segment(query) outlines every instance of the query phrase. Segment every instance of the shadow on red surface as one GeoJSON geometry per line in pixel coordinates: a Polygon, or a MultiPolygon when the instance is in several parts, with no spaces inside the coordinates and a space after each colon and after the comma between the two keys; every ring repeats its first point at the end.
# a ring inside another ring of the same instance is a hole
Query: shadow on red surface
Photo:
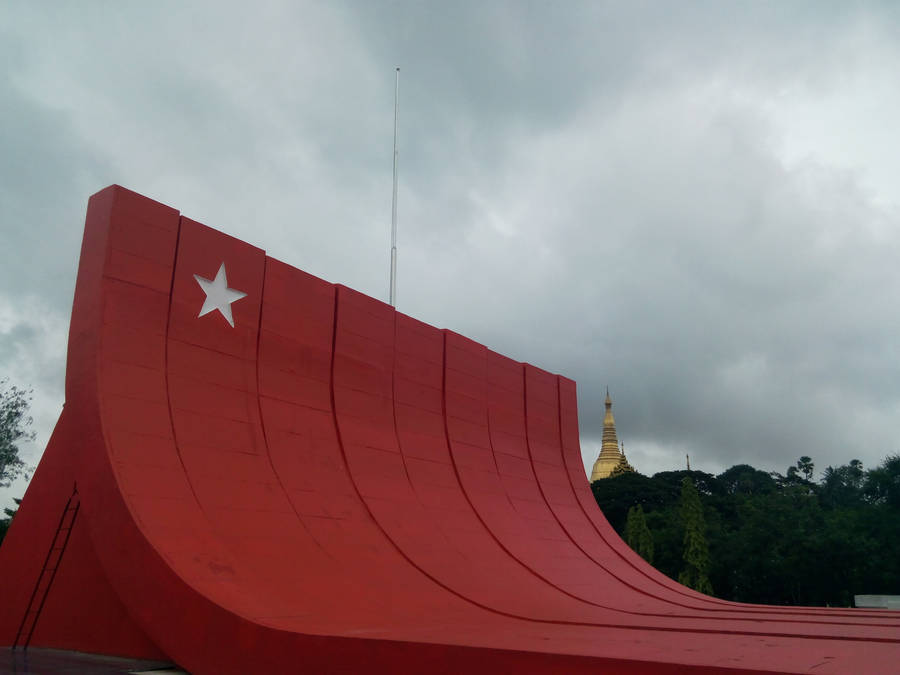
{"type": "Polygon", "coordinates": [[[168,662],[160,661],[142,660],[43,648],[30,648],[26,650],[4,650],[3,657],[0,661],[0,675],[122,675],[126,674],[139,675],[188,675],[168,662]]]}

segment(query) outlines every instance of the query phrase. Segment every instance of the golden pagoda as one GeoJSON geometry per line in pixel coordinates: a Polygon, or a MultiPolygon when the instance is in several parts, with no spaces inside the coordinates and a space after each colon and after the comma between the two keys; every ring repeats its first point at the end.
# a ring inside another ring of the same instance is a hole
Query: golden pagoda
{"type": "Polygon", "coordinates": [[[625,458],[624,445],[620,449],[615,427],[615,422],[612,410],[612,402],[608,389],[605,404],[606,409],[603,426],[601,451],[593,466],[589,482],[628,472],[633,472],[634,470],[625,458]]]}

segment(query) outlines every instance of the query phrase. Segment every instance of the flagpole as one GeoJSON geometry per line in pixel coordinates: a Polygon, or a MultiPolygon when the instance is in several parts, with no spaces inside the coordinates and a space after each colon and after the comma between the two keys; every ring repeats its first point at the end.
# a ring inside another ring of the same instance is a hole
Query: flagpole
{"type": "Polygon", "coordinates": [[[390,293],[390,306],[396,306],[396,279],[397,257],[397,204],[398,182],[398,153],[397,146],[398,124],[399,90],[399,67],[397,67],[395,77],[395,94],[393,160],[393,185],[392,208],[391,243],[390,293]]]}

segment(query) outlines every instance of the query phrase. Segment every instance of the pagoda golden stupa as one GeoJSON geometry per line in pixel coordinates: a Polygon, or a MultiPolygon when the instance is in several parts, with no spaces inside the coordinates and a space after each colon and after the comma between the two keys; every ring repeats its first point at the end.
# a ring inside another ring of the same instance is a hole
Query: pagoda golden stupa
{"type": "Polygon", "coordinates": [[[624,446],[620,449],[616,431],[611,399],[608,389],[605,404],[606,409],[603,426],[601,451],[593,466],[589,482],[628,472],[635,472],[624,455],[624,446]]]}

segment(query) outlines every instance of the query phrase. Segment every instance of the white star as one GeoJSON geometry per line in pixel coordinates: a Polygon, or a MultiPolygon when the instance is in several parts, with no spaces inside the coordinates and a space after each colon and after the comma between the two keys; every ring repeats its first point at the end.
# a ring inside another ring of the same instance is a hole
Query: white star
{"type": "Polygon", "coordinates": [[[224,261],[220,267],[214,280],[209,280],[198,275],[193,276],[206,294],[205,300],[197,318],[217,309],[230,325],[234,327],[231,304],[248,294],[228,287],[224,261]]]}

